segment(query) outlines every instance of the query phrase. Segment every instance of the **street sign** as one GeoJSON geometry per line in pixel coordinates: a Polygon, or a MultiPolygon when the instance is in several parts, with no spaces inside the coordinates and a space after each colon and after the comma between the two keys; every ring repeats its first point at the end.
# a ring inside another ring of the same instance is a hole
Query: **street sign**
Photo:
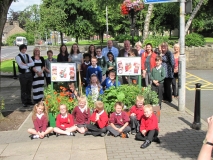
{"type": "Polygon", "coordinates": [[[174,2],[179,2],[179,0],[144,0],[144,3],[147,4],[159,3],[163,3],[174,2]]]}

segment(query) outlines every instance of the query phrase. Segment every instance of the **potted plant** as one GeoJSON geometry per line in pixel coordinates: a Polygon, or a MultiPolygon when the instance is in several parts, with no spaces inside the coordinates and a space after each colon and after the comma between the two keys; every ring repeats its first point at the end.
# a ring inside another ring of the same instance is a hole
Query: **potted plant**
{"type": "Polygon", "coordinates": [[[59,112],[59,106],[62,104],[66,105],[68,107],[68,111],[71,113],[75,106],[77,106],[77,100],[75,99],[70,98],[69,93],[66,88],[61,86],[60,89],[60,91],[58,92],[51,87],[51,85],[49,85],[49,86],[45,88],[44,93],[44,97],[45,103],[48,109],[49,114],[49,118],[50,126],[54,127],[55,125],[55,119],[57,115],[59,112]]]}

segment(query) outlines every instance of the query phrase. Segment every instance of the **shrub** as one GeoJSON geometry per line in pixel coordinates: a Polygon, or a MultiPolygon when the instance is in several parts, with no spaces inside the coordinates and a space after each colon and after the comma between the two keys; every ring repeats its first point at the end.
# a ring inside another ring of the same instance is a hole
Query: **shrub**
{"type": "Polygon", "coordinates": [[[9,46],[13,46],[14,44],[14,40],[16,40],[16,37],[20,36],[25,37],[26,37],[28,45],[34,45],[34,36],[32,34],[24,33],[16,33],[18,34],[11,35],[11,36],[7,38],[7,43],[9,46]]]}
{"type": "MultiPolygon", "coordinates": [[[[114,38],[114,40],[120,42],[118,43],[122,43],[126,40],[129,40],[132,44],[132,36],[130,35],[125,35],[121,34],[123,35],[119,35],[114,38]]],[[[141,40],[141,37],[137,36],[134,36],[133,39],[134,43],[139,42],[137,41],[141,40]]]]}
{"type": "Polygon", "coordinates": [[[143,45],[145,46],[147,43],[151,43],[153,47],[154,48],[159,46],[157,45],[159,45],[164,42],[169,42],[169,38],[168,40],[169,37],[165,36],[150,36],[144,41],[143,45]]]}
{"type": "Polygon", "coordinates": [[[188,46],[204,46],[205,44],[205,40],[203,36],[199,34],[195,33],[192,33],[185,36],[185,45],[188,46]]]}
{"type": "Polygon", "coordinates": [[[136,85],[122,85],[118,87],[117,88],[113,86],[103,92],[105,93],[99,97],[104,104],[106,112],[108,112],[109,113],[114,111],[114,104],[118,101],[120,101],[124,103],[127,109],[131,108],[135,103],[137,94],[138,95],[140,95],[144,96],[145,99],[144,104],[150,104],[155,105],[153,104],[158,104],[158,96],[156,92],[152,91],[150,86],[148,87],[141,88],[136,85]]]}

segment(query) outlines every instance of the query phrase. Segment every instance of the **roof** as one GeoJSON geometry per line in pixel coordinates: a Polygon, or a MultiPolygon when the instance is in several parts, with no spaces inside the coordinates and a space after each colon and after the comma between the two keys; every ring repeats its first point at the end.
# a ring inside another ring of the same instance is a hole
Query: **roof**
{"type": "Polygon", "coordinates": [[[7,32],[5,33],[7,33],[11,31],[11,30],[15,28],[15,26],[13,25],[7,25],[9,26],[5,26],[3,30],[3,33],[7,32]]]}

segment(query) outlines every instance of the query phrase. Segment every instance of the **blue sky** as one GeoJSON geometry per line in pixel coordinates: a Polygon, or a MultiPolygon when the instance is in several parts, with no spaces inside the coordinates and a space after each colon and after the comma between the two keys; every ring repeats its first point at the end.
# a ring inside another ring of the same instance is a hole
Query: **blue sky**
{"type": "Polygon", "coordinates": [[[12,2],[12,3],[9,10],[11,9],[16,12],[18,11],[22,11],[27,7],[34,4],[40,4],[41,2],[41,0],[18,0],[18,2],[12,2]]]}

